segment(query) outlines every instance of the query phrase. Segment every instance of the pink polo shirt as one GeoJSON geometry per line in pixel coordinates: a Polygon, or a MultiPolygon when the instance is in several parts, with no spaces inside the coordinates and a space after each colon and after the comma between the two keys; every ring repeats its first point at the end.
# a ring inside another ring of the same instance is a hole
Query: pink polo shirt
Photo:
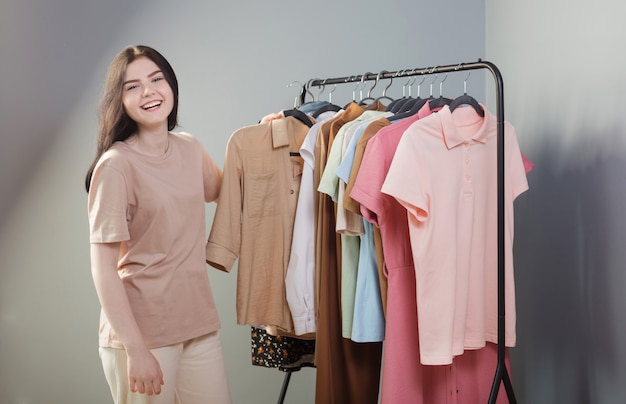
{"type": "MultiPolygon", "coordinates": [[[[456,109],[453,115],[446,105],[437,113],[417,121],[408,128],[399,143],[381,192],[392,196],[407,209],[416,281],[417,312],[421,363],[434,365],[451,364],[454,356],[462,354],[465,349],[484,348],[486,341],[497,343],[497,137],[496,118],[485,109],[485,118],[480,117],[470,108],[456,109]]],[[[515,346],[515,304],[512,251],[513,237],[513,200],[528,188],[524,167],[514,128],[506,121],[505,126],[505,245],[506,346],[515,346]]]]}

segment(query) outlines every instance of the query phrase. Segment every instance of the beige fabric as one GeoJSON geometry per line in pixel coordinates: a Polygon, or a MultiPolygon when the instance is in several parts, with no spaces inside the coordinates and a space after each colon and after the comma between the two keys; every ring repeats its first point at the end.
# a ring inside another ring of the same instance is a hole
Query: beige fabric
{"type": "Polygon", "coordinates": [[[225,155],[224,179],[213,224],[206,248],[206,259],[209,264],[223,271],[230,271],[238,258],[238,272],[236,306],[238,324],[256,326],[274,326],[282,331],[293,332],[293,323],[286,298],[285,279],[290,253],[294,221],[304,159],[297,155],[291,157],[289,153],[298,153],[309,127],[294,117],[287,117],[238,129],[230,137],[225,155]]]}
{"type": "MultiPolygon", "coordinates": [[[[121,242],[121,250],[117,269],[125,287],[135,319],[149,348],[160,347],[180,342],[218,330],[220,325],[209,283],[205,261],[204,244],[206,239],[205,218],[205,202],[217,199],[221,181],[221,171],[198,142],[188,134],[170,134],[168,151],[163,155],[154,157],[141,154],[122,142],[115,143],[101,158],[94,171],[88,205],[90,228],[90,242],[95,243],[121,242]]],[[[122,344],[102,312],[99,343],[103,347],[122,348],[122,344]]]]}
{"type": "Polygon", "coordinates": [[[148,395],[130,391],[127,376],[127,356],[125,350],[110,348],[99,348],[99,352],[106,378],[115,404],[231,404],[231,398],[221,344],[218,332],[214,332],[191,340],[168,346],[154,349],[151,351],[159,363],[163,376],[164,384],[159,395],[148,395]]]}

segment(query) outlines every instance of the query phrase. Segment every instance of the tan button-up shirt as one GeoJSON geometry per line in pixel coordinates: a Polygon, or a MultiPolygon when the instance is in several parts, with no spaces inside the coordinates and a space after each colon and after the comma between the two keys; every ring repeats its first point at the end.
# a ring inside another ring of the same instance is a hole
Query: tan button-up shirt
{"type": "Polygon", "coordinates": [[[303,165],[303,161],[298,152],[309,128],[293,116],[245,127],[234,132],[228,142],[224,166],[224,175],[216,213],[206,248],[207,263],[214,267],[227,272],[231,270],[235,262],[239,257],[238,269],[236,307],[238,324],[256,326],[269,325],[288,332],[293,332],[293,323],[286,298],[285,285],[285,276],[289,260],[295,214],[303,165]]]}

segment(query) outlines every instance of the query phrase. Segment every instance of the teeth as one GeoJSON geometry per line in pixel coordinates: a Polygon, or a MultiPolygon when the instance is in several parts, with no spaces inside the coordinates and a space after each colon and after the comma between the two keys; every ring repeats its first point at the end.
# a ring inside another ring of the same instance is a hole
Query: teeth
{"type": "Polygon", "coordinates": [[[159,106],[161,103],[162,102],[154,101],[156,102],[151,102],[143,106],[143,109],[148,109],[159,106]]]}

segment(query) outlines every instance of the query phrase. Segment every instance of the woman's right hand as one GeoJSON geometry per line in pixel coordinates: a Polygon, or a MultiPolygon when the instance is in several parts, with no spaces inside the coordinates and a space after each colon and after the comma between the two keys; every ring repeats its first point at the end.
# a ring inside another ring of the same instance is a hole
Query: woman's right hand
{"type": "Polygon", "coordinates": [[[149,395],[160,394],[162,385],[164,384],[162,372],[159,363],[152,353],[147,349],[139,349],[136,351],[127,351],[127,357],[128,377],[129,387],[131,391],[149,395]]]}

